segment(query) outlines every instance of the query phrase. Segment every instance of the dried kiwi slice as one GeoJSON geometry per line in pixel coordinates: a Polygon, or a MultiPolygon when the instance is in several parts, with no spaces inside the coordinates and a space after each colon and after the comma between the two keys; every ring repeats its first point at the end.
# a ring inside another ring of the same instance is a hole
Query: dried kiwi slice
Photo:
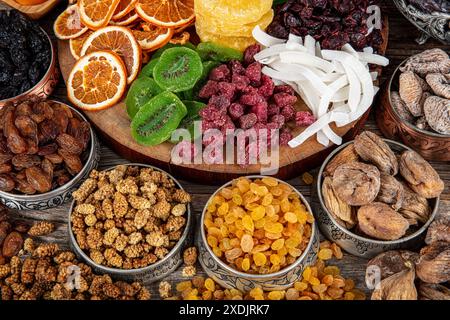
{"type": "MultiPolygon", "coordinates": [[[[187,114],[180,123],[179,128],[183,128],[188,130],[190,133],[192,140],[196,140],[199,136],[200,132],[196,133],[194,130],[194,122],[196,121],[200,121],[201,119],[199,113],[206,105],[203,103],[195,101],[183,101],[183,102],[187,109],[187,114]]],[[[174,142],[180,142],[178,141],[171,141],[174,142]]]]}
{"type": "Polygon", "coordinates": [[[201,76],[203,71],[202,62],[199,55],[194,50],[183,47],[176,47],[168,49],[162,54],[153,70],[153,76],[156,82],[163,88],[172,92],[180,92],[192,89],[201,76]]]}
{"type": "Polygon", "coordinates": [[[144,105],[151,99],[163,91],[155,81],[151,78],[143,76],[135,80],[131,86],[129,90],[126,98],[125,103],[127,107],[127,113],[132,120],[136,114],[143,105],[144,105]]]}
{"type": "Polygon", "coordinates": [[[187,112],[186,106],[181,101],[175,94],[166,91],[166,92],[161,93],[153,98],[143,106],[140,109],[135,116],[131,124],[131,130],[133,138],[139,143],[145,145],[157,145],[169,139],[173,131],[177,129],[182,119],[186,116],[187,112]]]}
{"type": "Polygon", "coordinates": [[[153,70],[159,60],[159,58],[153,58],[143,67],[140,73],[139,77],[144,76],[151,78],[153,78],[153,70]]]}
{"type": "Polygon", "coordinates": [[[225,47],[215,43],[211,42],[202,42],[197,47],[197,51],[203,61],[207,60],[211,60],[219,62],[227,62],[231,60],[243,60],[243,54],[239,51],[231,48],[225,47]]]}

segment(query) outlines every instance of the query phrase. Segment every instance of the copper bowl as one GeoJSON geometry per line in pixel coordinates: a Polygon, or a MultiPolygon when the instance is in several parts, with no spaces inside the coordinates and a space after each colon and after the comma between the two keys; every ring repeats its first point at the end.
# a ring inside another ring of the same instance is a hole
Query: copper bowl
{"type": "Polygon", "coordinates": [[[395,141],[399,141],[413,149],[420,154],[427,160],[432,161],[450,161],[450,135],[427,131],[417,128],[414,124],[407,122],[400,118],[399,114],[392,107],[390,94],[392,90],[398,91],[399,71],[400,67],[409,59],[405,59],[397,68],[388,83],[384,85],[381,95],[379,106],[377,110],[376,120],[377,124],[384,136],[395,141]]]}
{"type": "Polygon", "coordinates": [[[33,87],[26,91],[16,96],[5,99],[0,101],[0,108],[1,108],[8,103],[15,103],[19,101],[35,98],[40,98],[47,99],[53,91],[56,86],[59,79],[59,72],[56,61],[56,57],[57,55],[56,50],[48,34],[41,27],[41,29],[46,36],[50,45],[50,49],[51,57],[50,64],[46,72],[40,81],[36,83],[33,87]]]}

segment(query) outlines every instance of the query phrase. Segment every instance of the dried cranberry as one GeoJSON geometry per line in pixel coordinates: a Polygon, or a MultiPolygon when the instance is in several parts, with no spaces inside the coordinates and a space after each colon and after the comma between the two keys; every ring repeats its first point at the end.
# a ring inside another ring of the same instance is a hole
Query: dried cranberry
{"type": "Polygon", "coordinates": [[[270,104],[268,108],[268,115],[269,117],[275,115],[279,114],[280,112],[280,107],[275,104],[270,104]]]}
{"type": "Polygon", "coordinates": [[[268,98],[273,95],[274,90],[275,86],[274,83],[271,78],[266,75],[263,74],[261,77],[261,85],[258,89],[259,95],[260,93],[263,97],[268,98]]]}
{"type": "Polygon", "coordinates": [[[198,96],[203,99],[208,99],[212,96],[216,94],[218,91],[218,82],[216,81],[209,80],[202,88],[199,93],[198,96]]]}
{"type": "Polygon", "coordinates": [[[285,118],[286,123],[287,122],[293,120],[294,120],[295,116],[295,110],[293,106],[284,106],[281,111],[281,116],[282,114],[285,118]]]}
{"type": "Polygon", "coordinates": [[[285,119],[283,115],[275,115],[271,117],[269,121],[270,123],[275,124],[277,129],[281,129],[284,125],[285,123],[285,119]]]}
{"type": "Polygon", "coordinates": [[[216,121],[223,122],[223,120],[221,120],[225,115],[226,111],[220,110],[215,107],[211,105],[208,105],[199,112],[199,114],[202,118],[203,120],[212,121],[216,121]]]}
{"type": "Polygon", "coordinates": [[[281,107],[290,106],[294,105],[297,101],[297,97],[295,95],[291,95],[286,93],[277,93],[273,96],[274,100],[275,104],[276,104],[281,107]]]}
{"type": "Polygon", "coordinates": [[[210,72],[209,77],[210,80],[219,81],[228,81],[230,76],[230,70],[227,65],[223,64],[215,68],[210,72]]]}
{"type": "Polygon", "coordinates": [[[212,129],[216,128],[216,124],[212,121],[202,120],[202,132],[204,132],[210,129],[212,129]]]}
{"type": "Polygon", "coordinates": [[[254,55],[261,51],[261,47],[259,44],[255,44],[253,45],[248,47],[244,52],[244,63],[245,65],[249,65],[255,62],[254,55]]]}
{"type": "Polygon", "coordinates": [[[308,126],[312,124],[316,121],[315,117],[310,112],[306,111],[300,111],[296,113],[295,116],[296,125],[300,127],[304,127],[308,126]]]}
{"type": "Polygon", "coordinates": [[[219,82],[218,85],[218,90],[220,94],[231,100],[232,100],[235,94],[236,89],[236,85],[232,83],[226,82],[219,82]]]}
{"type": "Polygon", "coordinates": [[[240,128],[244,129],[248,129],[253,127],[257,122],[258,120],[256,114],[252,113],[251,113],[244,115],[239,118],[239,122],[240,128]]]}
{"type": "Polygon", "coordinates": [[[241,96],[240,101],[240,103],[251,106],[253,106],[266,101],[265,100],[264,97],[257,93],[258,94],[253,94],[249,93],[241,96]]]}
{"type": "Polygon", "coordinates": [[[209,106],[213,106],[220,110],[225,110],[230,106],[231,102],[230,98],[224,95],[215,95],[211,97],[208,104],[209,106]]]}
{"type": "Polygon", "coordinates": [[[237,74],[233,74],[232,79],[232,83],[235,85],[236,89],[236,90],[241,91],[248,87],[250,83],[250,81],[248,77],[244,75],[237,74]]]}
{"type": "Polygon", "coordinates": [[[257,121],[261,123],[267,123],[268,113],[268,106],[266,101],[259,103],[251,108],[251,112],[257,115],[257,121]]]}
{"type": "Polygon", "coordinates": [[[228,113],[233,120],[237,120],[243,115],[244,115],[244,106],[238,103],[233,103],[229,106],[228,111],[228,113]]]}
{"type": "Polygon", "coordinates": [[[252,85],[257,87],[260,86],[261,78],[262,75],[261,70],[262,68],[260,63],[258,62],[254,62],[247,67],[245,74],[250,80],[252,85]]]}
{"type": "Polygon", "coordinates": [[[279,140],[279,144],[283,146],[289,145],[288,144],[288,142],[293,139],[293,136],[289,129],[286,128],[280,132],[279,140]]]}
{"type": "Polygon", "coordinates": [[[291,95],[294,95],[295,93],[292,87],[288,85],[279,85],[281,86],[276,86],[274,89],[274,93],[287,93],[291,95]]]}
{"type": "Polygon", "coordinates": [[[232,76],[237,75],[241,75],[245,74],[245,69],[240,61],[236,60],[231,60],[229,63],[229,68],[231,69],[232,75],[232,76]]]}

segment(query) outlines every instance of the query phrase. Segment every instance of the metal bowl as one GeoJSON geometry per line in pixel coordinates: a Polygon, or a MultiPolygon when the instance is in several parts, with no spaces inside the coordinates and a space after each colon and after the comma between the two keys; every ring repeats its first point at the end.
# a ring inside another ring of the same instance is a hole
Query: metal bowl
{"type": "Polygon", "coordinates": [[[390,139],[400,139],[406,145],[410,147],[423,156],[426,160],[433,161],[450,161],[450,135],[441,134],[436,132],[427,131],[420,129],[413,124],[407,122],[401,118],[396,110],[392,107],[391,98],[391,94],[392,90],[398,90],[398,86],[400,69],[406,62],[409,58],[399,65],[388,82],[385,85],[382,90],[380,103],[378,107],[378,114],[376,118],[377,123],[384,136],[390,139]]]}
{"type": "Polygon", "coordinates": [[[33,87],[17,96],[8,98],[0,101],[0,108],[9,103],[14,103],[25,100],[30,99],[34,99],[39,98],[46,99],[50,96],[57,84],[59,79],[59,71],[57,65],[56,59],[57,55],[56,49],[53,44],[48,34],[41,28],[42,31],[46,36],[50,45],[51,60],[48,68],[46,72],[40,81],[36,83],[33,87]]]}
{"type": "Polygon", "coordinates": [[[430,36],[445,44],[450,44],[450,28],[449,30],[450,13],[438,12],[427,13],[410,4],[405,0],[393,0],[399,11],[414,25],[424,34],[416,41],[420,44],[424,44],[430,36]]]}
{"type": "MultiPolygon", "coordinates": [[[[284,290],[293,285],[300,277],[305,267],[314,264],[317,258],[317,254],[319,249],[319,236],[315,221],[313,224],[311,237],[308,246],[296,262],[275,273],[260,275],[241,272],[229,266],[215,255],[206,241],[206,234],[204,226],[204,221],[207,205],[205,205],[200,222],[200,231],[197,235],[197,242],[199,245],[199,261],[206,274],[223,287],[228,288],[234,288],[243,292],[247,292],[256,287],[260,287],[264,290],[268,291],[275,290],[284,290]]],[[[309,212],[312,212],[309,204],[300,192],[291,186],[292,189],[297,193],[309,212]]],[[[208,202],[223,188],[229,186],[232,182],[232,180],[218,189],[210,198],[208,202]]],[[[251,179],[262,178],[265,176],[254,175],[245,177],[251,179]]],[[[277,179],[280,183],[287,184],[287,183],[277,179]]]]}
{"type": "MultiPolygon", "coordinates": [[[[57,207],[63,204],[71,199],[72,192],[76,190],[83,180],[88,177],[89,173],[97,167],[100,157],[100,148],[98,140],[92,128],[90,129],[91,137],[88,149],[88,156],[86,161],[82,170],[66,184],[58,188],[42,194],[29,195],[9,193],[9,192],[0,191],[0,201],[8,207],[13,209],[24,210],[44,210],[57,207]]],[[[81,120],[88,122],[84,116],[74,108],[62,102],[54,100],[48,100],[50,101],[59,103],[66,106],[81,120]]]]}
{"type": "MultiPolygon", "coordinates": [[[[372,258],[380,253],[391,250],[402,249],[414,249],[419,247],[423,242],[427,228],[434,219],[438,211],[440,197],[430,200],[430,205],[433,209],[428,221],[418,230],[400,239],[392,241],[384,241],[367,238],[356,234],[339,225],[329,212],[324,203],[321,191],[322,187],[323,173],[330,160],[344,148],[354,142],[352,141],[337,148],[324,162],[319,171],[316,183],[313,187],[312,201],[314,210],[319,227],[323,235],[331,241],[336,243],[343,249],[350,254],[368,259],[372,258]]],[[[400,152],[411,149],[395,141],[383,139],[392,148],[394,152],[400,152]]]]}
{"type": "MultiPolygon", "coordinates": [[[[193,220],[190,205],[187,206],[187,220],[185,228],[181,237],[178,242],[164,258],[151,265],[143,268],[126,270],[109,267],[95,263],[79,246],[73,233],[71,223],[71,217],[75,204],[75,200],[73,200],[69,211],[68,230],[70,245],[75,253],[98,273],[103,274],[108,274],[119,280],[130,281],[138,281],[147,284],[160,280],[175,271],[183,263],[183,251],[192,244],[192,230],[193,220]]],[[[164,171],[156,167],[148,165],[133,163],[127,163],[126,166],[135,166],[149,168],[160,171],[168,175],[180,189],[184,190],[180,183],[171,175],[164,171]]],[[[116,167],[110,167],[104,171],[110,171],[116,167]]]]}

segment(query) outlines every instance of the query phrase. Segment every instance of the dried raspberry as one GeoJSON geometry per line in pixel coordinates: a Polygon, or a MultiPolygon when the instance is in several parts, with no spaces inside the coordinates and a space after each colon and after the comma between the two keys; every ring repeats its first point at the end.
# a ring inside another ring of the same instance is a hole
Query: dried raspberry
{"type": "Polygon", "coordinates": [[[240,103],[251,106],[254,106],[260,103],[266,102],[265,98],[259,94],[258,93],[254,94],[249,93],[242,95],[240,99],[240,103]]]}
{"type": "Polygon", "coordinates": [[[215,95],[211,97],[209,101],[208,106],[212,106],[218,109],[219,110],[225,110],[230,106],[231,102],[230,98],[224,95],[215,95]]]}
{"type": "Polygon", "coordinates": [[[239,120],[240,128],[244,129],[248,129],[254,126],[258,120],[256,114],[252,113],[250,113],[240,117],[239,120]]]}
{"type": "Polygon", "coordinates": [[[260,63],[258,62],[254,62],[247,67],[245,74],[250,80],[252,85],[257,87],[260,86],[261,82],[261,75],[262,77],[261,68],[262,68],[260,63]]]}
{"type": "Polygon", "coordinates": [[[202,120],[202,132],[205,132],[207,130],[216,128],[216,124],[212,121],[210,121],[202,120]]]}
{"type": "Polygon", "coordinates": [[[232,75],[232,76],[239,75],[244,75],[245,73],[245,69],[242,65],[240,61],[236,60],[231,60],[229,63],[229,68],[231,69],[232,75]]]}
{"type": "Polygon", "coordinates": [[[297,126],[301,127],[305,127],[310,125],[314,123],[316,120],[313,114],[310,113],[312,112],[304,111],[300,111],[295,114],[295,119],[297,126]]]}
{"type": "Polygon", "coordinates": [[[297,101],[297,97],[295,95],[291,95],[287,93],[275,93],[273,97],[276,104],[281,107],[290,106],[294,105],[297,101]]]}
{"type": "Polygon", "coordinates": [[[231,119],[236,120],[240,118],[240,117],[244,115],[244,106],[238,103],[233,103],[229,106],[228,111],[229,116],[230,114],[231,119]]]}
{"type": "Polygon", "coordinates": [[[258,44],[253,44],[255,45],[250,46],[245,50],[244,55],[244,64],[249,65],[254,62],[255,62],[254,55],[261,51],[261,46],[258,44]]]}
{"type": "Polygon", "coordinates": [[[230,77],[230,71],[227,65],[223,64],[215,68],[210,72],[209,77],[210,80],[221,81],[228,81],[230,77]]]}
{"type": "Polygon", "coordinates": [[[282,114],[285,118],[286,123],[287,122],[293,120],[294,120],[295,116],[295,110],[293,106],[285,106],[281,111],[281,116],[282,114]]]}
{"type": "Polygon", "coordinates": [[[207,99],[214,95],[218,92],[218,82],[216,81],[209,80],[202,88],[199,93],[198,95],[200,98],[207,99]]]}
{"type": "Polygon", "coordinates": [[[218,85],[218,90],[220,93],[222,95],[226,97],[231,100],[232,100],[235,94],[236,89],[236,85],[232,83],[226,82],[219,82],[218,85]]]}
{"type": "Polygon", "coordinates": [[[294,90],[291,86],[287,85],[279,85],[281,86],[276,86],[274,90],[274,93],[289,93],[287,94],[293,95],[295,94],[294,90]]]}
{"type": "Polygon", "coordinates": [[[281,129],[284,125],[285,124],[285,120],[284,116],[280,114],[281,115],[275,115],[270,118],[270,123],[271,123],[275,124],[277,129],[281,129]]]}
{"type": "Polygon", "coordinates": [[[212,121],[216,121],[220,119],[224,116],[226,112],[223,111],[218,109],[214,106],[213,105],[209,105],[205,107],[199,112],[199,114],[203,120],[212,121]]]}
{"type": "Polygon", "coordinates": [[[235,85],[236,89],[236,90],[241,91],[248,87],[250,83],[250,81],[247,76],[238,74],[233,74],[232,79],[232,83],[235,85]]]}
{"type": "Polygon", "coordinates": [[[288,143],[291,139],[292,141],[293,136],[289,129],[286,128],[280,133],[279,140],[280,145],[285,146],[283,145],[288,145],[288,143]]]}
{"type": "Polygon", "coordinates": [[[280,107],[274,104],[270,104],[268,108],[268,117],[272,117],[271,116],[280,114],[280,107]]]}
{"type": "Polygon", "coordinates": [[[274,83],[271,78],[266,75],[263,74],[261,78],[261,85],[258,90],[259,94],[260,94],[266,98],[268,98],[272,96],[274,91],[275,86],[274,83]]]}
{"type": "Polygon", "coordinates": [[[251,112],[255,114],[256,114],[258,122],[265,123],[267,123],[268,115],[268,107],[267,102],[263,101],[264,102],[259,103],[251,108],[251,112]]]}
{"type": "Polygon", "coordinates": [[[258,95],[259,95],[258,90],[259,89],[252,87],[254,86],[249,85],[243,89],[242,92],[243,94],[258,95]]]}

